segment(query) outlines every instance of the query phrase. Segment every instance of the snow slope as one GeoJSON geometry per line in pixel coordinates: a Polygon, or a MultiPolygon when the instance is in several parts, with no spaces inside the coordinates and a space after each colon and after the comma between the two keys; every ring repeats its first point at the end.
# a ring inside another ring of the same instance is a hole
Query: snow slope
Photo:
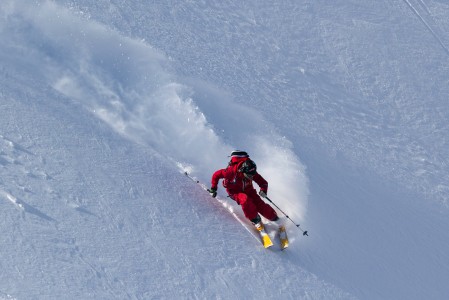
{"type": "Polygon", "coordinates": [[[4,1],[0,5],[0,114],[0,187],[1,223],[0,299],[188,299],[275,298],[281,296],[292,299],[445,299],[449,296],[448,141],[448,26],[449,6],[441,1],[252,1],[147,3],[142,1],[4,1]],[[293,225],[288,228],[292,243],[287,252],[266,251],[229,210],[241,217],[240,208],[227,199],[222,188],[217,202],[181,172],[188,171],[207,187],[212,171],[225,166],[229,152],[234,148],[247,149],[270,184],[269,196],[311,235],[304,238],[293,225]]]}

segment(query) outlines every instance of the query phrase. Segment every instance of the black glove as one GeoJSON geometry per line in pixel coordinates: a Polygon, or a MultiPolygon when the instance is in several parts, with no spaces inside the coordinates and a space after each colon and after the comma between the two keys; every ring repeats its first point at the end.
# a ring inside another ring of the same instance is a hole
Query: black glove
{"type": "Polygon", "coordinates": [[[262,189],[261,191],[260,189],[259,194],[262,198],[266,198],[267,196],[266,191],[265,193],[262,189]]]}
{"type": "Polygon", "coordinates": [[[207,190],[214,199],[217,195],[217,189],[215,188],[211,188],[207,190]]]}

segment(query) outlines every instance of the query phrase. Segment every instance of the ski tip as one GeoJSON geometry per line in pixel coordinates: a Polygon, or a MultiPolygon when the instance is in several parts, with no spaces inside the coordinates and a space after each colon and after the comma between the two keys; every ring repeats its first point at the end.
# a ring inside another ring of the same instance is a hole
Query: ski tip
{"type": "Polygon", "coordinates": [[[273,243],[268,235],[264,232],[263,231],[261,238],[262,236],[262,243],[264,247],[264,248],[268,248],[274,245],[273,244],[273,243]]]}

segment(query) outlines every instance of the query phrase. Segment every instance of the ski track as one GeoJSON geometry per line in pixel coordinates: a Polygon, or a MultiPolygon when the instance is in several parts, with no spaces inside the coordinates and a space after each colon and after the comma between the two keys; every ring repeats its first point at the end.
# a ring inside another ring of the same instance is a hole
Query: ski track
{"type": "MultiPolygon", "coordinates": [[[[444,44],[443,40],[436,32],[419,12],[417,8],[414,7],[410,1],[411,0],[403,0],[418,18],[424,25],[433,36],[443,49],[448,57],[449,55],[449,48],[444,44]]],[[[429,15],[429,11],[427,5],[425,5],[424,1],[420,0],[421,5],[426,11],[429,15]]]]}
{"type": "Polygon", "coordinates": [[[422,9],[425,9],[426,13],[430,15],[430,11],[429,8],[426,3],[422,0],[418,0],[420,5],[424,8],[422,9]]]}

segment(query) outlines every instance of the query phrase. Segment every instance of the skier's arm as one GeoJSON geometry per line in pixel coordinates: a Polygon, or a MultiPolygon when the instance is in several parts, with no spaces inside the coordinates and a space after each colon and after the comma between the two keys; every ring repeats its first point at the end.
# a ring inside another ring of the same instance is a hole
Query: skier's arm
{"type": "Polygon", "coordinates": [[[260,191],[264,192],[266,196],[268,189],[268,182],[258,173],[256,173],[253,177],[253,181],[257,183],[257,184],[260,188],[260,191]]]}
{"type": "Polygon", "coordinates": [[[218,183],[221,178],[224,178],[224,171],[222,168],[221,170],[217,170],[212,176],[211,184],[211,188],[207,190],[214,199],[217,195],[217,189],[218,183]]]}
{"type": "Polygon", "coordinates": [[[211,189],[213,189],[217,190],[218,183],[220,179],[224,178],[224,169],[219,169],[221,170],[217,170],[212,176],[211,183],[211,189]]]}

